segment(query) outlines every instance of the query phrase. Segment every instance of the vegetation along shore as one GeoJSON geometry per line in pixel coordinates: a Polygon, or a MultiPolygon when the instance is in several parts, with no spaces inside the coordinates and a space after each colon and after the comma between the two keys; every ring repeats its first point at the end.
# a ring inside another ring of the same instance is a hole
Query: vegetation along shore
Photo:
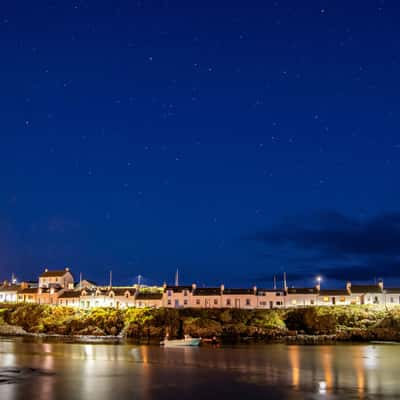
{"type": "Polygon", "coordinates": [[[400,309],[395,308],[389,309],[371,306],[310,307],[284,310],[199,309],[172,309],[132,308],[121,310],[109,308],[98,308],[87,310],[81,310],[65,307],[30,304],[11,304],[0,307],[0,335],[61,335],[69,337],[95,336],[100,338],[115,337],[130,339],[143,343],[155,343],[164,338],[167,333],[173,338],[187,334],[194,337],[215,338],[222,343],[259,342],[281,342],[305,344],[331,343],[338,341],[362,342],[375,340],[392,341],[400,341],[400,309]]]}

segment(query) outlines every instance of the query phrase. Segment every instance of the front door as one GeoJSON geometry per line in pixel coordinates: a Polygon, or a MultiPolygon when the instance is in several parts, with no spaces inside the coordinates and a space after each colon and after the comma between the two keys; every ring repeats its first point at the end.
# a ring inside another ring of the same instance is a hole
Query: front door
{"type": "Polygon", "coordinates": [[[235,299],[235,308],[240,308],[240,299],[235,299]]]}

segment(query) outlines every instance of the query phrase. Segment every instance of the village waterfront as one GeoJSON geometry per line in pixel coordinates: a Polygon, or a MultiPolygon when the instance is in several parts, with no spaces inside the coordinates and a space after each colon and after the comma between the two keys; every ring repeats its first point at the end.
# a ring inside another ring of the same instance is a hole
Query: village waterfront
{"type": "Polygon", "coordinates": [[[86,344],[58,342],[23,337],[0,339],[0,399],[13,400],[33,399],[50,400],[92,399],[103,400],[115,398],[158,399],[186,398],[199,399],[215,399],[228,396],[232,399],[255,399],[262,398],[287,400],[311,399],[398,399],[400,392],[398,377],[400,346],[390,345],[362,344],[354,345],[347,344],[306,346],[280,344],[231,346],[170,349],[150,345],[120,344],[86,344]]]}

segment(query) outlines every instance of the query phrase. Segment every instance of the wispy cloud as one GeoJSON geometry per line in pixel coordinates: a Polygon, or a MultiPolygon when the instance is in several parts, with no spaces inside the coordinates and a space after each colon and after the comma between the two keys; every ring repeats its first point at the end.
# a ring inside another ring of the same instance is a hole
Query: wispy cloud
{"type": "Polygon", "coordinates": [[[382,214],[371,218],[361,218],[349,217],[337,212],[324,212],[313,215],[287,218],[280,224],[268,229],[245,235],[246,239],[265,244],[269,248],[281,249],[285,247],[287,256],[284,262],[293,266],[296,264],[299,271],[311,271],[324,273],[327,277],[340,280],[345,279],[370,279],[374,277],[400,277],[400,212],[382,214]]]}

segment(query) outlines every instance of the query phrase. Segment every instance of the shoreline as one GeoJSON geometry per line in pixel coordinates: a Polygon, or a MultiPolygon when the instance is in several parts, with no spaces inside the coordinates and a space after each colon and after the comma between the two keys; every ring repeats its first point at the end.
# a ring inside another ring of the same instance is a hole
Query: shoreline
{"type": "Polygon", "coordinates": [[[127,341],[142,344],[159,344],[167,334],[174,339],[189,335],[195,338],[204,338],[207,343],[214,337],[220,344],[275,343],[298,344],[310,345],[317,344],[385,342],[400,342],[400,310],[384,310],[371,307],[352,306],[347,308],[303,308],[284,310],[198,309],[172,309],[132,308],[121,310],[106,308],[98,308],[90,310],[75,310],[71,308],[37,305],[20,305],[0,309],[0,336],[20,336],[38,339],[93,343],[118,343],[127,341]]]}
{"type": "MultiPolygon", "coordinates": [[[[292,334],[288,333],[279,337],[271,338],[247,337],[237,338],[217,337],[217,345],[264,345],[273,344],[302,345],[306,346],[311,345],[359,344],[390,345],[400,345],[400,341],[394,340],[390,338],[377,340],[373,338],[366,338],[362,340],[349,337],[344,337],[340,334],[320,335],[311,335],[302,333],[292,334]]],[[[9,325],[0,325],[0,339],[11,338],[23,338],[37,340],[41,339],[46,340],[70,344],[124,344],[128,343],[138,345],[159,345],[159,340],[155,339],[147,340],[137,340],[119,335],[118,336],[108,335],[101,336],[93,335],[67,335],[47,333],[32,333],[24,331],[21,327],[9,325]]],[[[212,347],[216,346],[206,341],[202,342],[202,346],[212,347]]]]}

